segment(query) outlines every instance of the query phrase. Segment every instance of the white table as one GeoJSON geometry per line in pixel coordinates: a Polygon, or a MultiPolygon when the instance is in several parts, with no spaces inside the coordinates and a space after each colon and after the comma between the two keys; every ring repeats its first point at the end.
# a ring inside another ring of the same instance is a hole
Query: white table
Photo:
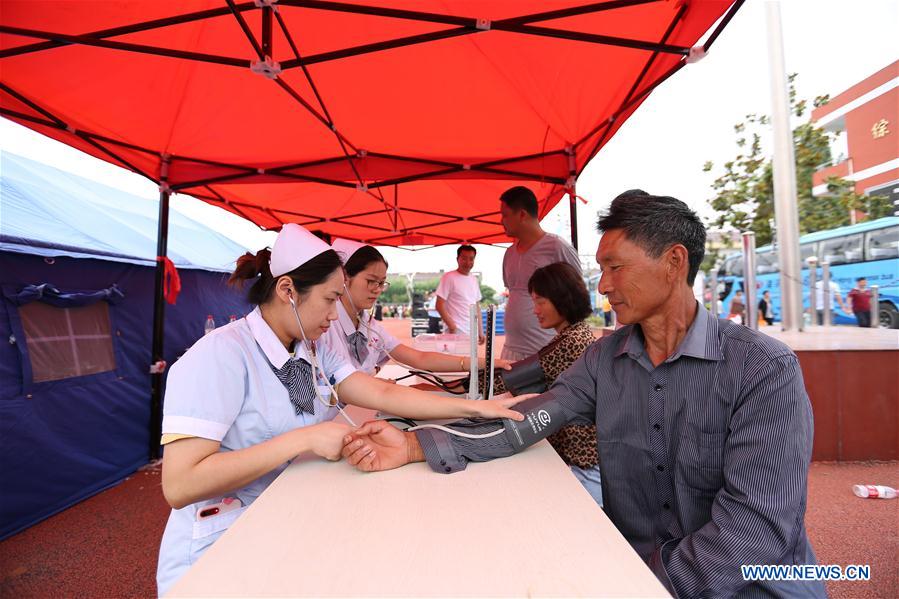
{"type": "MultiPolygon", "coordinates": [[[[331,597],[436,596],[469,597],[593,596],[668,597],[667,593],[546,441],[541,442],[518,455],[490,462],[470,464],[465,471],[449,475],[437,474],[422,462],[384,473],[359,473],[344,462],[333,463],[313,458],[296,460],[175,585],[168,596],[304,596],[331,597]]],[[[373,412],[352,408],[353,417],[370,418],[373,412]]]]}

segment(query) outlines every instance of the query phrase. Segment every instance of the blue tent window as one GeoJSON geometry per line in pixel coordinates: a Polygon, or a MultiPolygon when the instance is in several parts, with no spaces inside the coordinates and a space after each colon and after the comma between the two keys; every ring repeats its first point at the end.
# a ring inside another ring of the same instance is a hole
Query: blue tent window
{"type": "Polygon", "coordinates": [[[18,308],[26,340],[32,373],[32,382],[37,383],[95,374],[114,370],[116,366],[111,330],[108,303],[102,300],[89,305],[73,307],[55,307],[40,301],[34,301],[18,308]]]}

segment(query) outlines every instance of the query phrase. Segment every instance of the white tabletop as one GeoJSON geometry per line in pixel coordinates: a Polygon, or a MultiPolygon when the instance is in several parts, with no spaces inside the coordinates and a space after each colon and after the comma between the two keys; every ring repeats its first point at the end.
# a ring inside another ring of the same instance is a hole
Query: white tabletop
{"type": "MultiPolygon", "coordinates": [[[[546,441],[541,442],[518,455],[490,462],[470,464],[465,471],[449,475],[435,473],[423,462],[386,472],[360,473],[344,462],[333,463],[313,458],[296,459],[169,592],[169,596],[415,596],[590,597],[595,596],[668,597],[667,593],[546,441]]],[[[372,411],[350,408],[361,419],[371,418],[372,411]]]]}

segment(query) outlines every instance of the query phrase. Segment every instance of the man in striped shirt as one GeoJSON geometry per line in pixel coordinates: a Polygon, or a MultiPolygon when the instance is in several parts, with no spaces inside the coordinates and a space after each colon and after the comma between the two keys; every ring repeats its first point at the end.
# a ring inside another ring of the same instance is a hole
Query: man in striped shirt
{"type": "MultiPolygon", "coordinates": [[[[815,564],[815,557],[805,532],[806,491],[813,432],[812,411],[795,354],[783,344],[758,332],[712,316],[694,297],[691,288],[704,254],[705,230],[697,216],[681,201],[634,190],[616,198],[597,226],[603,234],[596,257],[603,271],[599,289],[610,301],[624,327],[595,343],[540,397],[564,415],[564,424],[596,423],[605,512],[672,594],[684,597],[805,597],[826,596],[821,581],[745,581],[739,567],[744,564],[815,564]]],[[[507,456],[514,452],[512,440],[506,433],[482,439],[462,438],[432,428],[405,434],[385,423],[368,423],[345,440],[344,456],[361,471],[382,470],[425,459],[437,472],[451,473],[465,468],[467,463],[507,456]]],[[[498,422],[461,422],[467,433],[496,431],[498,422]]]]}

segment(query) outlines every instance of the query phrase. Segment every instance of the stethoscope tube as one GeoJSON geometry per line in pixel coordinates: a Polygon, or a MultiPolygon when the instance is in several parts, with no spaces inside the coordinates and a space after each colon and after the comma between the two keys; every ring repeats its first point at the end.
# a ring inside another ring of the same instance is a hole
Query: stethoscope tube
{"type": "Polygon", "coordinates": [[[321,370],[318,364],[314,343],[310,342],[307,338],[297,309],[296,303],[291,294],[288,297],[290,303],[302,336],[304,344],[311,359],[314,391],[317,397],[322,404],[329,408],[337,407],[340,413],[347,422],[354,428],[358,426],[347,414],[340,404],[339,396],[327,376],[322,376],[331,393],[334,400],[333,404],[324,400],[318,385],[318,371],[321,370]]]}

